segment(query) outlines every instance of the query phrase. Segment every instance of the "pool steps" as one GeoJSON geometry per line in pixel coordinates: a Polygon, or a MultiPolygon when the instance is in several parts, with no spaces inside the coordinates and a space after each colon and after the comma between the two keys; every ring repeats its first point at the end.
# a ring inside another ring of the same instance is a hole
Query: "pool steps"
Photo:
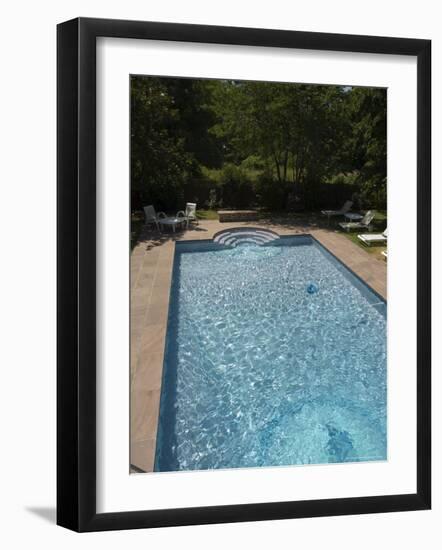
{"type": "Polygon", "coordinates": [[[213,241],[218,244],[230,247],[235,247],[241,244],[249,244],[264,245],[279,239],[279,235],[272,231],[264,229],[244,228],[242,229],[227,229],[220,232],[214,236],[213,241]]]}

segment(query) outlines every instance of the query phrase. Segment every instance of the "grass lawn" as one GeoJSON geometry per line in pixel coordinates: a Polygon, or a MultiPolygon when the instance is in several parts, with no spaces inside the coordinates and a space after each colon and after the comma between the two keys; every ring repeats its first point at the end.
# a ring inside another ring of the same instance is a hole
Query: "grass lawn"
{"type": "Polygon", "coordinates": [[[196,212],[198,219],[205,220],[218,220],[218,215],[216,210],[197,210],[196,212]]]}
{"type": "MultiPolygon", "coordinates": [[[[369,253],[375,255],[379,260],[385,261],[385,257],[382,255],[382,251],[384,251],[388,248],[384,244],[380,245],[373,244],[370,246],[365,245],[358,239],[358,235],[362,231],[348,232],[342,231],[342,234],[347,238],[369,253]]],[[[380,211],[376,211],[375,217],[373,221],[373,233],[381,233],[385,230],[387,221],[387,217],[386,212],[380,211]]]]}

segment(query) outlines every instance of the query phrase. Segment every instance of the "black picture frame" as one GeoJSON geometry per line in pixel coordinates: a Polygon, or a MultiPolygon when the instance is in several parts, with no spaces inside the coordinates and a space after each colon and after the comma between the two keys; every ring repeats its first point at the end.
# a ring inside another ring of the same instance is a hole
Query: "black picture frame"
{"type": "Polygon", "coordinates": [[[431,336],[430,284],[431,270],[431,174],[431,40],[331,34],[277,30],[82,18],[58,24],[57,33],[58,58],[57,63],[57,136],[58,224],[57,303],[58,329],[57,346],[57,524],[78,532],[232,522],[418,510],[430,509],[431,503],[431,336]],[[220,44],[293,48],[330,51],[404,55],[417,57],[417,407],[417,493],[367,497],[234,505],[108,513],[96,513],[96,291],[96,37],[108,37],[220,44]]]}

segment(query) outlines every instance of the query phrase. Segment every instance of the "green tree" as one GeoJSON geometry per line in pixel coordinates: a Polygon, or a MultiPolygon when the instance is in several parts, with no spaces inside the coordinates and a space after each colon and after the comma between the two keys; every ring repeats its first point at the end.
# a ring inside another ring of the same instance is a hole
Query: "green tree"
{"type": "Polygon", "coordinates": [[[251,82],[225,82],[223,86],[218,87],[215,97],[214,108],[218,115],[218,122],[212,130],[230,145],[226,150],[228,157],[235,162],[239,162],[250,155],[260,155],[278,183],[284,186],[286,196],[290,191],[289,181],[302,189],[307,198],[313,200],[317,184],[321,183],[325,177],[334,171],[339,160],[338,154],[342,141],[349,126],[343,117],[345,110],[345,92],[341,87],[251,82]]]}
{"type": "Polygon", "coordinates": [[[170,198],[175,196],[174,204],[180,196],[188,173],[193,167],[193,156],[185,151],[183,139],[176,130],[179,120],[179,114],[163,82],[158,78],[151,78],[133,77],[131,83],[131,196],[133,208],[139,208],[148,203],[154,203],[157,209],[171,208],[170,198]]]}
{"type": "Polygon", "coordinates": [[[362,195],[367,203],[380,207],[385,207],[386,199],[387,171],[387,95],[385,89],[365,88],[353,88],[350,99],[350,114],[353,130],[351,146],[354,167],[359,171],[359,176],[357,181],[360,186],[362,195]]]}
{"type": "Polygon", "coordinates": [[[146,77],[137,76],[131,79],[131,156],[132,204],[135,209],[152,202],[158,209],[172,210],[183,207],[184,200],[196,199],[197,194],[209,200],[209,191],[219,184],[218,195],[233,208],[258,201],[275,209],[292,206],[290,197],[301,198],[306,208],[315,208],[321,205],[324,187],[329,182],[341,187],[343,196],[353,192],[356,184],[367,206],[386,207],[386,91],[381,89],[285,83],[146,77]]]}

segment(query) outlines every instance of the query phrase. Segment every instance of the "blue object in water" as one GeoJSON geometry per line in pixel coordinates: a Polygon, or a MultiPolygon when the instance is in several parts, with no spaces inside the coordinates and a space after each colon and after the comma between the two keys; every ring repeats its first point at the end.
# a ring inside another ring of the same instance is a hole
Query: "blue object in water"
{"type": "Polygon", "coordinates": [[[307,286],[307,291],[309,294],[313,294],[318,292],[319,289],[318,288],[315,284],[311,283],[307,286]]]}

